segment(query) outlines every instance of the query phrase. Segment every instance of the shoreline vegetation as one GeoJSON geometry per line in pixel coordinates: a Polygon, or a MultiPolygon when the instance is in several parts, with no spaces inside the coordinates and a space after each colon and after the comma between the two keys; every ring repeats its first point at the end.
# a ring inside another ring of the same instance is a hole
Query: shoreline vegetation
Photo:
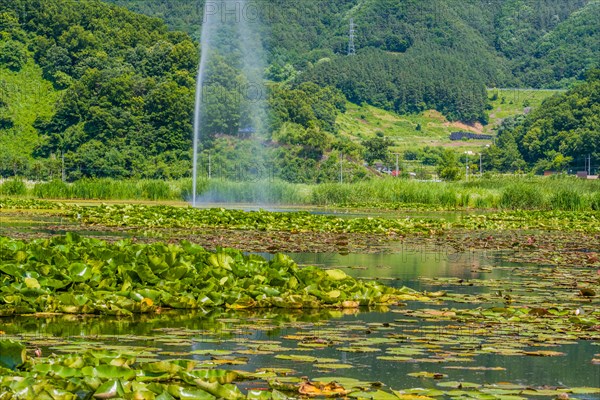
{"type": "MultiPolygon", "coordinates": [[[[295,184],[278,180],[259,180],[248,182],[239,182],[216,179],[200,181],[198,185],[200,204],[256,204],[260,207],[283,206],[325,207],[330,206],[359,209],[412,209],[437,211],[478,209],[483,210],[543,210],[566,211],[600,211],[600,181],[578,179],[571,176],[555,176],[549,177],[484,175],[483,177],[475,176],[469,181],[452,182],[420,181],[390,178],[353,183],[324,183],[315,185],[295,184]]],[[[188,202],[191,197],[191,179],[169,181],[159,180],[82,179],[69,184],[58,180],[47,182],[27,182],[13,178],[0,182],[0,197],[31,199],[119,201],[188,202]]]]}

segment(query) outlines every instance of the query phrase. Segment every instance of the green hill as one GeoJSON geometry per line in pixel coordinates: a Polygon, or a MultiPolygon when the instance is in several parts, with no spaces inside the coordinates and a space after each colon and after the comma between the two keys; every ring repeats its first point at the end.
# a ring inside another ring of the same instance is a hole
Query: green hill
{"type": "Polygon", "coordinates": [[[593,162],[595,171],[600,157],[600,69],[588,72],[587,80],[567,92],[549,97],[536,109],[527,115],[505,120],[499,129],[498,140],[498,147],[490,150],[494,153],[492,158],[499,161],[493,168],[506,171],[529,168],[539,172],[547,170],[564,171],[570,168],[585,170],[584,158],[589,157],[593,162]]]}
{"type": "Polygon", "coordinates": [[[2,37],[0,77],[6,82],[3,105],[4,122],[0,127],[0,141],[13,151],[3,152],[2,174],[20,173],[35,177],[56,177],[56,159],[64,157],[68,179],[85,176],[175,176],[188,175],[191,123],[195,85],[195,70],[198,58],[197,46],[183,33],[169,32],[161,20],[141,15],[95,0],[70,1],[0,0],[0,33],[2,37]],[[31,162],[32,156],[41,161],[41,165],[31,162]],[[15,158],[22,167],[14,169],[15,158]]]}
{"type": "Polygon", "coordinates": [[[566,87],[575,81],[584,79],[586,71],[600,66],[600,1],[592,0],[585,6],[575,12],[567,19],[557,24],[554,29],[549,31],[535,41],[530,54],[523,55],[517,58],[514,73],[524,85],[535,87],[566,87]]]}
{"type": "MultiPolygon", "coordinates": [[[[296,82],[312,81],[322,85],[333,85],[342,91],[349,101],[358,104],[365,103],[402,114],[435,109],[451,120],[486,124],[486,100],[485,87],[534,87],[561,88],[583,78],[585,71],[600,64],[600,34],[598,26],[598,0],[511,0],[491,2],[487,0],[432,0],[427,2],[387,0],[335,0],[324,2],[278,0],[252,2],[252,6],[258,8],[265,47],[269,49],[269,71],[273,80],[283,80],[290,76],[297,76],[296,82]],[[352,18],[356,26],[356,57],[347,57],[349,23],[352,18]]],[[[189,0],[109,0],[134,10],[163,18],[172,27],[197,34],[203,21],[203,3],[189,0]]],[[[242,9],[237,15],[221,15],[221,18],[244,17],[242,9]]]]}
{"type": "MultiPolygon", "coordinates": [[[[504,0],[500,1],[478,0],[431,0],[426,2],[387,0],[333,0],[325,2],[287,0],[259,1],[251,3],[263,7],[264,36],[267,47],[271,50],[269,62],[275,65],[290,63],[300,70],[322,58],[347,53],[349,21],[352,17],[356,25],[356,47],[359,52],[363,49],[377,49],[397,54],[411,51],[418,53],[421,48],[440,50],[445,53],[463,57],[477,64],[477,77],[482,77],[488,87],[566,87],[574,80],[582,80],[584,70],[597,65],[600,59],[599,0],[504,0]]],[[[203,19],[204,0],[106,0],[145,14],[163,18],[171,29],[182,30],[198,37],[203,19]]]]}
{"type": "Polygon", "coordinates": [[[510,89],[488,89],[487,93],[490,105],[486,113],[489,122],[485,126],[479,123],[467,124],[457,121],[450,121],[437,111],[433,110],[428,110],[418,113],[401,115],[368,105],[359,106],[352,103],[347,103],[346,112],[337,117],[337,123],[341,134],[346,135],[358,143],[382,133],[391,139],[394,145],[393,150],[400,151],[422,148],[426,146],[438,146],[451,147],[461,151],[473,150],[493,142],[489,140],[450,141],[449,137],[452,132],[463,131],[481,134],[494,134],[504,119],[517,117],[536,110],[541,106],[544,100],[554,95],[564,93],[564,91],[556,90],[510,89]]]}
{"type": "Polygon", "coordinates": [[[51,83],[42,77],[42,69],[34,63],[33,59],[28,57],[25,65],[18,71],[14,71],[0,67],[0,125],[5,129],[0,129],[0,147],[2,151],[0,155],[0,175],[21,174],[28,164],[30,156],[40,141],[37,130],[33,126],[35,121],[39,118],[49,118],[53,115],[55,102],[59,99],[61,92],[54,89],[51,83]]]}
{"type": "MultiPolygon", "coordinates": [[[[480,141],[449,142],[448,136],[455,130],[489,134],[508,117],[536,111],[551,91],[488,90],[484,88],[521,85],[561,87],[576,83],[586,71],[598,64],[598,0],[509,0],[491,3],[481,0],[433,0],[429,2],[386,0],[334,0],[326,2],[280,0],[259,2],[263,20],[259,27],[268,56],[268,98],[272,112],[267,121],[268,132],[252,141],[240,133],[249,109],[236,91],[235,83],[245,80],[241,70],[223,57],[215,57],[210,68],[217,72],[215,82],[224,99],[238,99],[236,104],[213,97],[204,127],[203,158],[211,154],[232,177],[239,170],[253,169],[253,153],[265,148],[279,178],[303,182],[320,182],[335,178],[338,153],[344,153],[353,164],[357,179],[370,172],[362,167],[365,160],[372,163],[382,156],[380,146],[396,151],[408,151],[429,146],[472,148],[486,144],[480,141]],[[356,23],[356,56],[346,56],[350,18],[356,23]]],[[[177,178],[190,176],[192,117],[199,50],[197,40],[202,20],[203,3],[189,0],[112,0],[148,17],[100,0],[0,0],[0,168],[2,176],[18,174],[37,179],[56,177],[64,170],[69,180],[85,177],[144,178],[177,178]]]]}

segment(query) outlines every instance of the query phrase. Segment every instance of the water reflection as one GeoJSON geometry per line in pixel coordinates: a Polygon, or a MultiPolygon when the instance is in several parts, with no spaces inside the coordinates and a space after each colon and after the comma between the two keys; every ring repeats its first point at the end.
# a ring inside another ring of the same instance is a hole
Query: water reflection
{"type": "Polygon", "coordinates": [[[530,357],[489,354],[475,355],[473,362],[430,362],[436,354],[446,354],[452,351],[467,353],[487,342],[476,330],[451,346],[443,345],[433,353],[429,351],[455,335],[455,323],[424,321],[408,322],[391,309],[342,310],[261,310],[251,311],[169,312],[158,315],[144,315],[127,318],[88,316],[23,316],[2,320],[2,329],[8,337],[13,337],[42,348],[44,354],[80,351],[87,348],[120,349],[139,349],[146,359],[187,358],[209,364],[216,359],[229,360],[235,365],[222,367],[252,371],[265,367],[291,368],[297,376],[343,376],[368,381],[380,381],[393,388],[422,387],[435,387],[436,381],[407,376],[408,373],[422,371],[439,372],[449,375],[448,379],[481,383],[509,382],[535,386],[543,385],[572,387],[597,385],[600,366],[591,364],[591,359],[599,347],[590,342],[579,342],[575,345],[563,345],[552,349],[568,354],[562,357],[530,357]],[[352,366],[347,369],[325,369],[318,367],[318,363],[300,362],[276,358],[277,354],[295,354],[334,359],[339,363],[352,366]],[[422,349],[412,362],[398,362],[382,360],[378,358],[392,348],[422,349]],[[332,340],[330,345],[312,348],[299,337],[332,340]],[[359,344],[380,350],[371,352],[355,353],[342,349],[359,344]],[[497,370],[480,370],[460,369],[483,366],[501,368],[497,370]],[[214,357],[214,350],[231,351],[228,356],[214,357]],[[243,360],[237,365],[234,360],[243,360]]]}
{"type": "MultiPolygon", "coordinates": [[[[217,361],[234,364],[218,367],[254,371],[263,367],[292,368],[295,376],[323,377],[340,376],[369,381],[380,381],[394,389],[414,387],[435,387],[437,381],[407,376],[411,372],[427,371],[445,373],[450,380],[469,381],[482,384],[504,382],[535,386],[599,386],[600,365],[591,364],[595,354],[600,352],[600,346],[590,341],[581,341],[550,347],[541,338],[537,348],[563,352],[567,355],[555,357],[536,357],[517,355],[481,354],[481,348],[512,344],[518,346],[529,334],[511,326],[489,325],[475,325],[461,322],[409,317],[401,312],[406,309],[449,307],[448,304],[431,304],[413,303],[403,307],[351,310],[283,310],[277,309],[242,311],[224,310],[169,312],[153,315],[138,315],[128,318],[101,316],[60,316],[56,315],[26,316],[0,319],[0,328],[6,335],[42,348],[44,354],[81,351],[86,348],[140,349],[146,359],[189,358],[208,365],[217,361]],[[300,362],[276,357],[280,355],[309,355],[316,359],[329,358],[350,368],[323,368],[316,362],[300,362]],[[409,361],[394,361],[381,359],[381,355],[389,355],[394,348],[412,350],[416,352],[409,361]],[[346,350],[358,345],[365,346],[370,351],[356,352],[346,350]],[[215,356],[214,350],[229,351],[226,355],[215,356]]],[[[489,252],[451,253],[406,248],[392,254],[290,254],[298,263],[340,268],[354,277],[385,280],[388,284],[400,287],[404,285],[421,290],[449,289],[454,292],[483,293],[491,290],[485,287],[467,285],[470,280],[518,279],[510,274],[514,265],[504,261],[502,254],[489,252]],[[432,285],[422,277],[440,279],[451,277],[465,280],[465,286],[432,285]]],[[[600,396],[586,395],[578,398],[600,398],[600,396]]],[[[461,305],[464,309],[474,305],[461,305]]]]}

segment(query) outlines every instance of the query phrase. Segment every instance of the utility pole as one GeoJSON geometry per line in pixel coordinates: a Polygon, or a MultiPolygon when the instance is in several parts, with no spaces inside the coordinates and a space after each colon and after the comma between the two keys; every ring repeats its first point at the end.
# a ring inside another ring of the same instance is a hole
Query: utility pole
{"type": "Polygon", "coordinates": [[[348,49],[348,55],[355,55],[356,51],[355,46],[355,27],[354,20],[352,17],[350,20],[349,38],[348,49]]]}
{"type": "Polygon", "coordinates": [[[465,167],[466,175],[466,179],[467,183],[469,179],[469,157],[468,159],[469,154],[473,154],[472,153],[471,151],[465,151],[466,158],[465,167]]]}
{"type": "Polygon", "coordinates": [[[591,155],[588,155],[588,175],[591,175],[591,155]]]}
{"type": "Polygon", "coordinates": [[[62,151],[61,152],[61,162],[62,166],[61,171],[61,177],[63,182],[67,181],[66,180],[65,162],[64,150],[62,151]]]}
{"type": "Polygon", "coordinates": [[[481,177],[483,173],[482,162],[482,153],[479,154],[480,162],[480,175],[481,177]]]}
{"type": "Polygon", "coordinates": [[[396,156],[396,163],[395,170],[396,174],[394,175],[397,177],[399,177],[399,157],[400,153],[391,153],[396,156]]]}
{"type": "Polygon", "coordinates": [[[343,152],[340,151],[340,178],[339,176],[340,184],[344,183],[343,182],[343,152]]]}
{"type": "Polygon", "coordinates": [[[210,181],[211,177],[211,172],[212,174],[211,167],[211,155],[209,152],[208,157],[208,178],[210,181]]]}

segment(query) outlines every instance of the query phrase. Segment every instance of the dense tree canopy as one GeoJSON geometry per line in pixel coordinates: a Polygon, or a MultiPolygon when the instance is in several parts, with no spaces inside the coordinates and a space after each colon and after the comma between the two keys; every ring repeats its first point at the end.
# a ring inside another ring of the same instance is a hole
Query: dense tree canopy
{"type": "MultiPolygon", "coordinates": [[[[272,112],[268,116],[248,95],[249,78],[242,71],[239,37],[225,31],[214,40],[230,48],[232,54],[214,54],[201,92],[205,114],[201,121],[205,152],[220,146],[241,152],[234,140],[248,140],[248,133],[258,132],[262,146],[270,147],[283,178],[300,181],[318,181],[334,175],[337,154],[342,152],[361,166],[363,157],[374,157],[371,143],[356,143],[340,135],[335,122],[348,100],[358,104],[365,103],[404,114],[435,108],[451,120],[485,122],[486,86],[570,87],[600,62],[599,4],[597,0],[508,0],[504,1],[464,0],[399,1],[395,0],[333,0],[324,2],[276,0],[255,2],[260,11],[253,22],[266,50],[265,75],[270,80],[264,94],[272,112]],[[356,55],[347,55],[350,18],[356,23],[356,55]]],[[[196,73],[200,51],[198,43],[205,2],[194,0],[0,0],[0,67],[6,74],[37,73],[53,85],[52,112],[25,111],[38,116],[25,124],[10,103],[10,89],[0,88],[0,142],[7,142],[27,128],[28,146],[36,149],[33,155],[53,169],[64,161],[68,180],[84,176],[179,178],[191,174],[191,142],[196,73]],[[155,17],[139,15],[108,3],[112,2],[155,17]],[[168,30],[162,18],[173,28],[185,31],[168,30]]],[[[552,100],[522,121],[507,120],[501,128],[497,147],[490,149],[489,165],[498,170],[561,168],[584,153],[597,154],[597,130],[593,95],[577,94],[581,87],[567,94],[567,102],[552,100]]],[[[0,158],[0,174],[19,173],[44,170],[30,155],[14,149],[0,158]]],[[[234,18],[249,18],[243,9],[234,18]]],[[[434,163],[443,160],[443,154],[436,154],[434,163]]]]}
{"type": "Polygon", "coordinates": [[[488,156],[492,167],[502,171],[512,171],[528,167],[540,172],[546,170],[564,171],[575,161],[587,156],[595,160],[600,159],[600,70],[590,70],[587,75],[587,80],[564,94],[551,97],[544,102],[541,107],[530,114],[517,120],[511,119],[505,121],[498,134],[497,147],[489,149],[488,156]]]}
{"type": "MultiPolygon", "coordinates": [[[[95,0],[70,1],[0,0],[3,11],[0,15],[0,58],[3,68],[17,71],[32,58],[60,94],[52,115],[38,116],[33,126],[41,136],[34,156],[47,160],[55,168],[57,159],[63,160],[67,179],[86,177],[156,177],[177,178],[191,174],[191,153],[192,125],[199,53],[198,45],[187,34],[169,31],[161,21],[95,0]]],[[[273,109],[267,132],[261,132],[263,141],[283,146],[278,157],[283,163],[300,165],[307,160],[317,164],[336,142],[336,117],[344,110],[346,99],[339,90],[310,83],[289,85],[284,82],[273,84],[267,93],[273,109]]],[[[240,162],[240,151],[252,155],[252,147],[238,145],[227,140],[213,141],[222,135],[245,137],[257,127],[255,99],[249,98],[248,78],[242,72],[238,57],[216,52],[211,60],[202,90],[203,114],[201,130],[204,150],[228,144],[237,156],[230,161],[240,162]]],[[[26,172],[27,154],[13,155],[0,163],[0,174],[26,172]]],[[[0,98],[0,134],[10,136],[14,123],[3,94],[0,98]]],[[[291,178],[306,181],[317,179],[315,175],[287,173],[291,178]]],[[[225,31],[224,44],[229,43],[225,31]]]]}

